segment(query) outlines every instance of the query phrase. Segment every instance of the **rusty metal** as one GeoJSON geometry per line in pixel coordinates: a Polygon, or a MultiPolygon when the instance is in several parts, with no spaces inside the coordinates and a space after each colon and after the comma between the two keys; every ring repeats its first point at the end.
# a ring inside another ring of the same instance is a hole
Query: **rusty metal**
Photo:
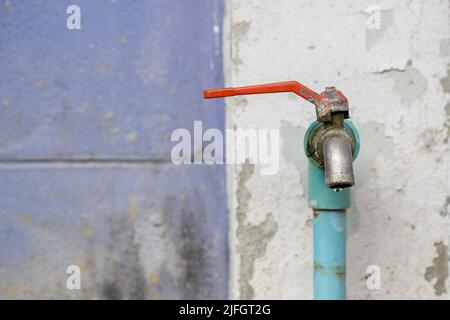
{"type": "Polygon", "coordinates": [[[337,113],[341,113],[345,118],[349,118],[349,108],[348,101],[342,92],[337,90],[333,87],[327,87],[322,93],[318,94],[304,85],[296,81],[286,81],[284,82],[279,82],[259,85],[255,85],[240,87],[218,88],[204,90],[204,98],[207,99],[252,94],[276,93],[285,92],[291,92],[295,93],[301,97],[315,105],[317,118],[319,121],[326,122],[332,121],[332,114],[337,113]]]}

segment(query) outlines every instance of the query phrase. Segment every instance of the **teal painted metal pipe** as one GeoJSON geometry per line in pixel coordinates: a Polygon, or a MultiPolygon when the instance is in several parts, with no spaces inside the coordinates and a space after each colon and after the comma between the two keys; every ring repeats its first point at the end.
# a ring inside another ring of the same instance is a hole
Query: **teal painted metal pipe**
{"type": "MultiPolygon", "coordinates": [[[[346,209],[350,207],[351,203],[351,188],[346,188],[339,192],[335,192],[325,184],[325,172],[319,166],[312,157],[308,155],[307,144],[319,123],[316,120],[309,128],[305,136],[305,150],[309,159],[309,204],[314,212],[314,299],[341,300],[346,298],[346,209]]],[[[355,142],[355,149],[353,155],[354,160],[359,152],[359,137],[355,127],[346,119],[345,124],[346,129],[353,135],[355,142]]]]}
{"type": "Polygon", "coordinates": [[[314,212],[314,299],[341,300],[346,298],[346,208],[350,207],[351,201],[351,193],[350,188],[344,189],[340,192],[335,192],[325,185],[325,176],[324,171],[317,166],[311,159],[309,162],[309,203],[314,212]]]}
{"type": "Polygon", "coordinates": [[[342,300],[346,298],[346,215],[345,210],[314,210],[314,299],[321,300],[342,300]]]}

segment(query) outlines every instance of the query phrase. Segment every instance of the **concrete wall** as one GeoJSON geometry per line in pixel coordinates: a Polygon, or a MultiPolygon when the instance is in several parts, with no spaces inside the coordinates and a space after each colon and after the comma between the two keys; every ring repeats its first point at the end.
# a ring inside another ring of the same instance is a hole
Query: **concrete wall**
{"type": "MultiPolygon", "coordinates": [[[[225,61],[228,85],[244,85],[295,79],[319,91],[332,84],[343,91],[349,99],[352,119],[360,131],[362,146],[356,165],[357,184],[353,190],[353,205],[348,214],[348,294],[350,299],[445,298],[450,297],[450,283],[448,277],[449,209],[450,192],[449,180],[450,52],[449,1],[355,1],[227,0],[227,18],[225,24],[225,61]],[[381,286],[379,290],[368,290],[366,284],[366,270],[369,265],[378,265],[381,271],[381,286]],[[380,25],[373,21],[377,17],[365,10],[374,4],[380,8],[380,25]]],[[[276,128],[280,130],[280,171],[274,176],[262,176],[258,165],[245,164],[228,167],[230,224],[231,298],[265,298],[312,299],[312,213],[307,204],[307,171],[302,140],[306,129],[315,117],[312,106],[291,93],[230,98],[227,102],[227,128],[276,128]]]]}

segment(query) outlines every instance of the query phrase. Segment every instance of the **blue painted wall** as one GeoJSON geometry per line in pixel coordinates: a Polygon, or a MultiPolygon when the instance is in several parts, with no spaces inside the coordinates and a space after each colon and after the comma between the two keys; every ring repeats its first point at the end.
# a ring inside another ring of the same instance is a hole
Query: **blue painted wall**
{"type": "Polygon", "coordinates": [[[207,108],[201,98],[202,88],[223,85],[221,35],[222,13],[222,1],[166,1],[162,0],[70,1],[55,0],[37,1],[8,1],[0,9],[0,298],[193,298],[227,298],[227,217],[224,166],[173,165],[170,161],[170,132],[179,127],[192,129],[194,120],[203,120],[203,127],[224,129],[224,108],[207,108]],[[66,266],[78,263],[82,268],[82,291],[66,290],[66,266]],[[66,7],[75,3],[81,7],[82,30],[66,29],[66,7]]]}

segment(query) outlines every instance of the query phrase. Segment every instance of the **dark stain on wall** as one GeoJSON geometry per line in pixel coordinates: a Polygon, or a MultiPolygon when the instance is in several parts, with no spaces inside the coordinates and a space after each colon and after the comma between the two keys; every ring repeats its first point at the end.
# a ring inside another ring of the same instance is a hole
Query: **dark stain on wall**
{"type": "MultiPolygon", "coordinates": [[[[177,266],[178,274],[176,275],[177,281],[180,287],[181,299],[204,299],[211,298],[211,290],[217,277],[214,270],[217,269],[213,261],[212,252],[214,238],[208,230],[208,214],[204,206],[204,200],[199,194],[198,188],[191,193],[186,195],[179,212],[179,217],[171,217],[172,220],[169,225],[171,236],[176,248],[177,257],[175,262],[177,266]]],[[[172,210],[173,197],[166,197],[165,211],[168,212],[172,210]]]]}
{"type": "Polygon", "coordinates": [[[430,282],[436,277],[436,281],[433,287],[437,296],[447,293],[446,286],[446,281],[448,277],[449,273],[448,264],[449,261],[448,248],[442,241],[434,243],[437,252],[437,256],[433,260],[433,264],[425,269],[425,279],[430,282]]]}
{"type": "Polygon", "coordinates": [[[132,299],[134,300],[145,299],[147,290],[144,270],[141,263],[139,253],[139,245],[136,240],[133,226],[131,221],[125,216],[121,216],[115,219],[111,217],[108,224],[110,228],[108,247],[108,265],[102,285],[101,296],[102,299],[132,299]]]}

